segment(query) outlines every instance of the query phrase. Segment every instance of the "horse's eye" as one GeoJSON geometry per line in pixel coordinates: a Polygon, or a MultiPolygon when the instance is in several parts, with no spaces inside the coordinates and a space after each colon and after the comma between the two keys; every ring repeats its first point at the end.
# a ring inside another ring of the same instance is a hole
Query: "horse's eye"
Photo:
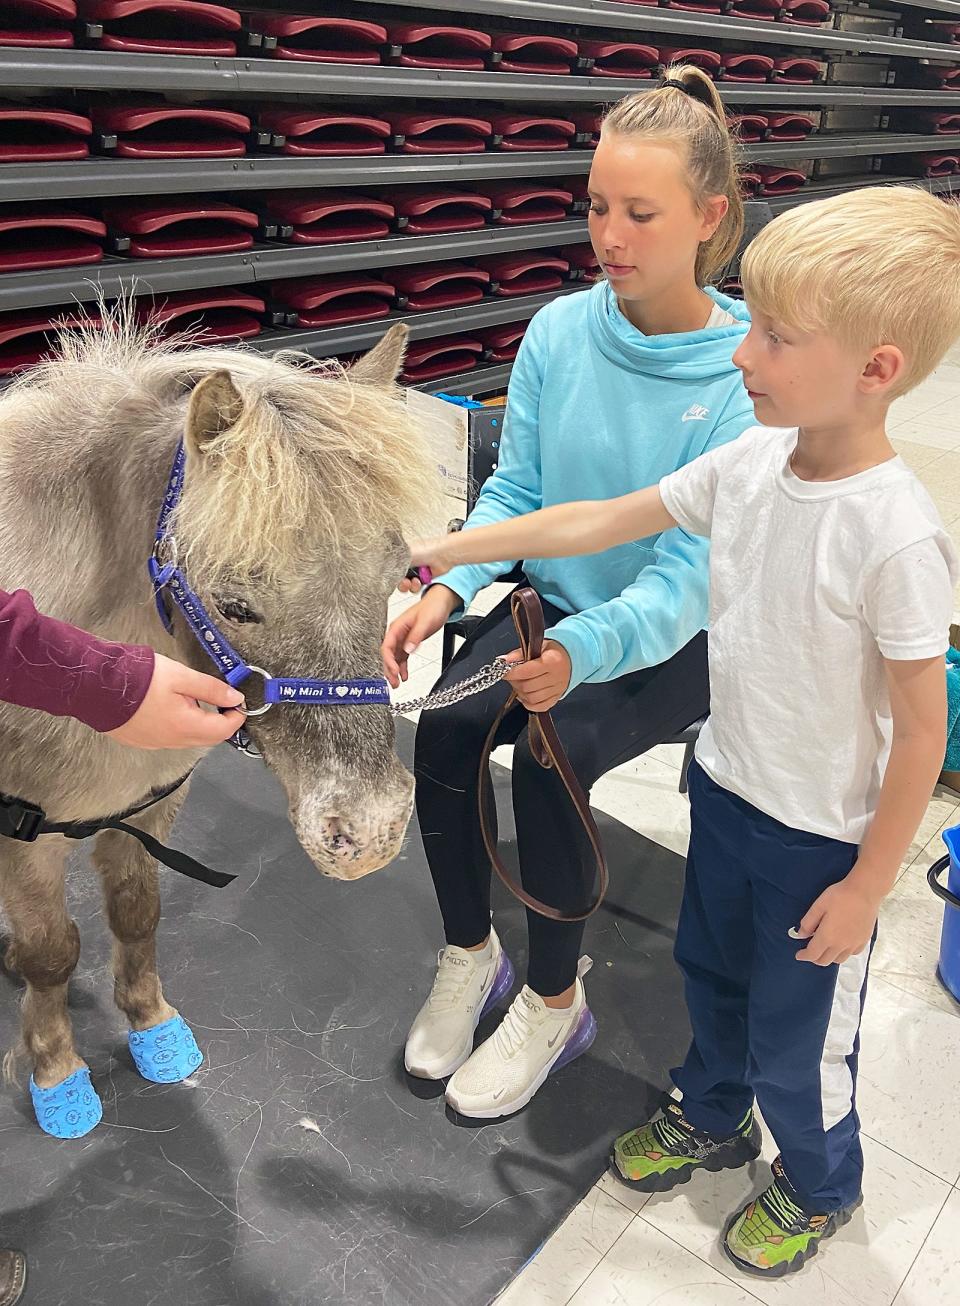
{"type": "Polygon", "coordinates": [[[251,609],[241,600],[216,599],[217,607],[222,616],[229,620],[239,624],[254,623],[262,624],[263,618],[251,609]]]}

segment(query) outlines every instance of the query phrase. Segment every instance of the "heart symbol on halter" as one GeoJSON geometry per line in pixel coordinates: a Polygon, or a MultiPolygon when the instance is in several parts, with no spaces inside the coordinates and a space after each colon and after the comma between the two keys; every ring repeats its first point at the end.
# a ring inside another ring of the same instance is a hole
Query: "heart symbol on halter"
{"type": "Polygon", "coordinates": [[[341,698],[346,697],[349,692],[349,688],[344,685],[340,685],[335,688],[335,692],[337,696],[341,698]]]}

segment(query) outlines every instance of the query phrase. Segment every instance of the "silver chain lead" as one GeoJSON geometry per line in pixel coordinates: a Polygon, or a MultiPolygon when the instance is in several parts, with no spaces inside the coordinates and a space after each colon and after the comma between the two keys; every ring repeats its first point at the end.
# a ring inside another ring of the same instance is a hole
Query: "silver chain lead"
{"type": "MultiPolygon", "coordinates": [[[[487,691],[502,681],[508,672],[522,663],[518,661],[510,662],[498,656],[494,661],[482,667],[470,676],[443,689],[434,691],[419,698],[399,703],[390,703],[388,709],[395,717],[417,711],[437,710],[450,706],[467,698],[487,691]]],[[[256,748],[246,730],[242,727],[229,742],[240,753],[253,759],[262,760],[262,755],[256,748]]]]}
{"type": "Polygon", "coordinates": [[[502,681],[508,672],[518,666],[520,662],[507,662],[503,657],[499,657],[463,680],[419,698],[389,705],[390,712],[395,715],[403,715],[411,712],[437,710],[450,706],[467,698],[489,690],[502,681]]]}

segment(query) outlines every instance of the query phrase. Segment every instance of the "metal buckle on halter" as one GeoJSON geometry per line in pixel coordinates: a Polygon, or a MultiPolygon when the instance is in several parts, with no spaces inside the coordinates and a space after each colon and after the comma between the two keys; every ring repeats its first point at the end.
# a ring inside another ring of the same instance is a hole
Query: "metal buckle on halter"
{"type": "MultiPolygon", "coordinates": [[[[249,663],[244,665],[247,673],[256,673],[262,678],[265,690],[268,683],[273,680],[272,675],[260,667],[249,663]]],[[[245,716],[249,718],[253,718],[261,716],[271,709],[274,704],[266,701],[260,707],[251,709],[249,708],[245,709],[245,716]]]]}

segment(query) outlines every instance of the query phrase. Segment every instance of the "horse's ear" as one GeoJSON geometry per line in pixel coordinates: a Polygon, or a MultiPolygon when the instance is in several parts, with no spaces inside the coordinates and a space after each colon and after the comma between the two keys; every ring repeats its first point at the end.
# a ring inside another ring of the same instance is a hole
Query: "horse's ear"
{"type": "Polygon", "coordinates": [[[243,411],[243,400],[226,369],[209,374],[193,390],[188,408],[185,434],[188,447],[192,452],[203,453],[224,433],[239,421],[243,411]]]}
{"type": "Polygon", "coordinates": [[[391,385],[400,373],[408,343],[409,330],[405,324],[399,323],[390,328],[379,342],[350,368],[349,374],[351,379],[367,384],[386,386],[391,385]]]}

